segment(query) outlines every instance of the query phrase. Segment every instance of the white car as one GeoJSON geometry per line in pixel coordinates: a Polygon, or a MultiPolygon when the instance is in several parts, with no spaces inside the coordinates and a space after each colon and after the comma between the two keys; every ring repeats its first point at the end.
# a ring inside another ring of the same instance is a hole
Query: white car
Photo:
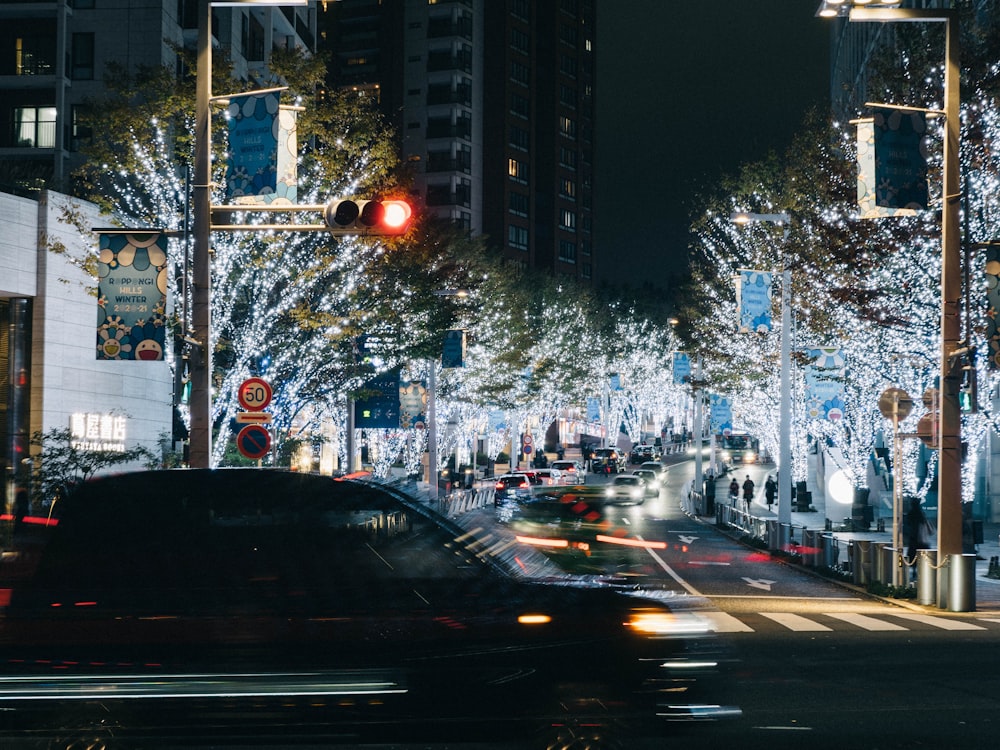
{"type": "Polygon", "coordinates": [[[605,493],[608,503],[625,504],[643,504],[647,491],[647,486],[642,477],[631,474],[629,475],[617,475],[606,487],[605,493]]]}
{"type": "Polygon", "coordinates": [[[658,496],[662,484],[660,476],[654,471],[650,469],[637,469],[632,474],[639,477],[645,481],[646,485],[647,495],[654,497],[658,496]]]}
{"type": "Polygon", "coordinates": [[[586,475],[580,466],[575,461],[563,459],[563,460],[552,461],[551,468],[560,472],[560,483],[569,485],[585,483],[586,475]]]}

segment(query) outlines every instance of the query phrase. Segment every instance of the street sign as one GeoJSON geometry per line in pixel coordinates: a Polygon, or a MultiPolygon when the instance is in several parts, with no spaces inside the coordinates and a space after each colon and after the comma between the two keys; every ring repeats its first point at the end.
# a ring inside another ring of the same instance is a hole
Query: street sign
{"type": "Polygon", "coordinates": [[[267,454],[271,446],[271,438],[267,429],[259,424],[250,424],[241,429],[237,436],[237,447],[241,454],[250,459],[259,459],[267,454]]]}
{"type": "Polygon", "coordinates": [[[270,424],[273,420],[273,416],[267,412],[238,412],[235,419],[237,423],[247,424],[251,424],[255,423],[260,424],[270,424]]]}
{"type": "Polygon", "coordinates": [[[913,400],[905,390],[899,388],[891,387],[883,391],[878,402],[878,407],[883,417],[887,419],[892,419],[895,412],[896,418],[901,421],[907,418],[912,411],[913,405],[913,400]]]}
{"type": "Polygon", "coordinates": [[[258,377],[252,377],[247,379],[239,386],[238,393],[238,399],[240,404],[249,412],[253,412],[263,410],[270,402],[273,394],[271,386],[268,382],[258,377]]]}
{"type": "Polygon", "coordinates": [[[526,455],[530,455],[533,451],[533,440],[532,435],[528,434],[524,434],[522,437],[522,452],[526,455]]]}

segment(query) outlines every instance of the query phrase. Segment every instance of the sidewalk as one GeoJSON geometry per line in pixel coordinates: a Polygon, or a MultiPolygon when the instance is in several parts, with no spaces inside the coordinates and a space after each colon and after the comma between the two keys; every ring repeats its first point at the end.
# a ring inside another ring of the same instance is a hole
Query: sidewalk
{"type": "MultiPolygon", "coordinates": [[[[844,516],[850,517],[851,506],[827,507],[827,498],[823,487],[816,483],[814,468],[811,464],[806,488],[813,495],[810,505],[815,511],[801,512],[793,509],[791,513],[792,539],[801,545],[806,532],[824,533],[832,536],[845,546],[856,541],[892,545],[892,518],[885,519],[885,530],[847,531],[827,530],[827,518],[831,520],[834,530],[840,525],[844,516]]],[[[1000,557],[1000,523],[983,522],[983,542],[975,546],[977,558],[975,562],[976,611],[1000,612],[1000,579],[987,577],[992,559],[1000,557]]],[[[765,520],[777,520],[778,514],[764,504],[763,494],[759,493],[758,498],[752,503],[750,514],[755,518],[765,520]]],[[[717,480],[717,501],[728,506],[728,493],[726,489],[729,480],[728,476],[717,480]]],[[[894,603],[924,609],[916,600],[890,599],[894,603]]],[[[927,610],[941,612],[939,608],[928,605],[927,610]]],[[[871,528],[876,529],[878,524],[873,523],[871,528]]]]}

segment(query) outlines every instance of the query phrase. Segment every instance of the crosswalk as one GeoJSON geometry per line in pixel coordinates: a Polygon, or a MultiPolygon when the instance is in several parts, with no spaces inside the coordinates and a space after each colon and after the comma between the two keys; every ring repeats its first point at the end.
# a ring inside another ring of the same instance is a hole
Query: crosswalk
{"type": "Polygon", "coordinates": [[[764,612],[732,614],[720,611],[707,611],[699,613],[710,622],[710,628],[713,632],[726,634],[749,633],[778,629],[796,632],[810,633],[831,632],[837,630],[861,630],[871,632],[913,631],[927,629],[949,631],[992,631],[1000,634],[1000,617],[973,617],[968,619],[908,612],[894,612],[875,615],[852,612],[832,612],[803,614],[787,612],[764,612]]]}

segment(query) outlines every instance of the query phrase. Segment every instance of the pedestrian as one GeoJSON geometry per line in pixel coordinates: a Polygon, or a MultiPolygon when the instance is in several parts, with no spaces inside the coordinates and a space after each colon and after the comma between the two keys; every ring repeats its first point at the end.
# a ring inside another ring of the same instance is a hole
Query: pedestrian
{"type": "Polygon", "coordinates": [[[918,550],[929,548],[932,529],[930,524],[922,510],[920,499],[915,497],[910,499],[910,506],[905,518],[906,533],[908,550],[907,555],[910,567],[915,574],[918,550]]]}
{"type": "Polygon", "coordinates": [[[749,513],[751,502],[753,498],[755,485],[748,474],[743,484],[743,494],[747,512],[749,513]]]}
{"type": "Polygon", "coordinates": [[[772,508],[775,498],[777,487],[776,483],[771,475],[769,475],[765,484],[765,493],[766,501],[769,511],[772,508]]]}
{"type": "Polygon", "coordinates": [[[729,488],[730,504],[735,507],[739,494],[739,485],[737,479],[734,477],[730,483],[729,488]]]}

